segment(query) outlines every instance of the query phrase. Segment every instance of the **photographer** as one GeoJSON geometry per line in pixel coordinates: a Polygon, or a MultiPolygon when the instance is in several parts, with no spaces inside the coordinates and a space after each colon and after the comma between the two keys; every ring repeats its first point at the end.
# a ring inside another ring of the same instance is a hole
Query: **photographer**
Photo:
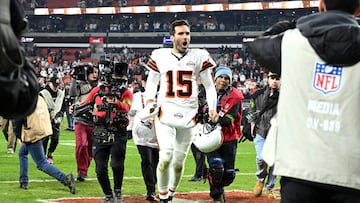
{"type": "Polygon", "coordinates": [[[105,61],[105,63],[100,63],[99,68],[102,78],[103,84],[92,89],[87,98],[80,105],[94,104],[95,108],[93,144],[93,154],[96,165],[97,178],[106,197],[103,202],[123,202],[122,191],[121,193],[124,171],[124,164],[127,140],[126,127],[129,121],[127,113],[130,109],[133,98],[132,92],[126,88],[128,69],[128,64],[124,63],[112,62],[105,61]],[[114,197],[109,178],[108,171],[108,162],[111,154],[111,160],[110,164],[113,170],[114,188],[115,197],[114,197]]]}
{"type": "Polygon", "coordinates": [[[77,180],[83,182],[87,178],[87,174],[92,158],[92,148],[93,126],[93,120],[92,116],[93,106],[89,105],[81,109],[77,109],[74,113],[74,106],[79,104],[86,99],[91,90],[98,85],[98,68],[89,62],[84,64],[75,64],[73,71],[71,74],[73,78],[72,83],[70,89],[70,98],[74,98],[74,104],[72,104],[69,109],[69,113],[73,114],[75,123],[74,128],[76,140],[76,149],[75,153],[77,166],[77,174],[78,172],[77,180]]]}

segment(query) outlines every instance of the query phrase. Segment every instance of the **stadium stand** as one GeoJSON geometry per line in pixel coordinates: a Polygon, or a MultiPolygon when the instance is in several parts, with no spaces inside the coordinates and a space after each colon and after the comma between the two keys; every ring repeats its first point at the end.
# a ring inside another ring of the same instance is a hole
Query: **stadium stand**
{"type": "MultiPolygon", "coordinates": [[[[316,11],[317,7],[282,9],[246,9],[242,8],[232,10],[216,11],[207,11],[211,4],[219,4],[221,8],[229,9],[228,3],[236,4],[255,1],[233,0],[126,0],[115,1],[107,0],[88,0],[84,1],[78,0],[26,0],[25,4],[27,8],[27,14],[30,24],[30,29],[23,39],[28,54],[39,71],[46,71],[50,74],[56,69],[67,79],[73,62],[97,62],[105,53],[112,58],[129,63],[131,72],[129,78],[135,85],[137,78],[135,74],[141,70],[139,63],[147,61],[149,55],[154,48],[169,45],[163,44],[164,37],[168,36],[168,24],[175,19],[182,18],[188,19],[192,25],[192,45],[207,49],[213,56],[219,64],[228,64],[234,72],[234,85],[242,90],[245,94],[249,94],[263,84],[264,71],[252,58],[247,52],[246,48],[242,46],[244,40],[251,40],[272,24],[280,20],[291,20],[316,11]],[[111,10],[110,14],[98,13],[102,9],[97,9],[97,13],[85,14],[86,8],[97,7],[101,6],[111,10]],[[185,9],[201,9],[196,11],[182,12],[173,12],[171,5],[186,5],[185,9]],[[155,7],[160,5],[170,11],[155,12],[155,7]],[[145,6],[150,12],[139,12],[135,9],[145,6]],[[54,8],[64,8],[62,13],[55,12],[54,8]],[[77,12],[82,14],[65,15],[68,13],[77,12]],[[90,41],[102,41],[99,45],[90,41]],[[71,7],[76,10],[66,10],[71,7]]],[[[269,6],[266,2],[258,4],[259,8],[269,6]]],[[[303,5],[310,5],[310,1],[304,1],[303,5]]],[[[280,6],[284,3],[274,5],[280,6]]]]}
{"type": "Polygon", "coordinates": [[[66,8],[77,7],[78,5],[79,0],[47,0],[45,4],[45,7],[52,8],[66,8]]]}

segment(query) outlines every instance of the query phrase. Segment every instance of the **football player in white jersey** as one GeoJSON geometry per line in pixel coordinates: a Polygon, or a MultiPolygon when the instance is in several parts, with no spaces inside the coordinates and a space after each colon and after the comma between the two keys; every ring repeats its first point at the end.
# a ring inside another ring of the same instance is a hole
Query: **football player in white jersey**
{"type": "Polygon", "coordinates": [[[195,131],[195,116],[197,112],[198,104],[198,89],[197,80],[200,79],[206,90],[207,100],[209,107],[209,116],[212,122],[216,122],[218,118],[216,111],[216,92],[211,73],[212,68],[216,66],[216,64],[207,51],[202,49],[190,49],[190,24],[185,20],[175,20],[170,27],[170,36],[173,43],[173,48],[162,48],[154,50],[147,65],[150,70],[145,93],[147,105],[154,105],[155,97],[158,92],[156,106],[160,109],[155,121],[155,126],[159,149],[159,163],[157,167],[157,179],[160,201],[160,203],[167,203],[171,202],[183,174],[185,160],[192,142],[195,131]],[[157,91],[158,84],[160,86],[159,91],[157,91]]]}

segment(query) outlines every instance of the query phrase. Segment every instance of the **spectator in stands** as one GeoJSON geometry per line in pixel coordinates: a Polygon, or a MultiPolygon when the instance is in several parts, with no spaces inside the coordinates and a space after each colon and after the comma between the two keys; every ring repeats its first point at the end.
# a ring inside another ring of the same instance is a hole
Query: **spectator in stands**
{"type": "Polygon", "coordinates": [[[40,91],[44,89],[46,86],[48,77],[47,74],[46,70],[41,70],[38,74],[38,80],[40,88],[40,91]]]}
{"type": "MultiPolygon", "coordinates": [[[[311,8],[302,8],[300,9],[294,9],[282,10],[282,15],[277,14],[279,11],[266,9],[259,11],[245,11],[239,12],[235,11],[217,12],[210,12],[211,19],[208,19],[209,13],[207,12],[195,12],[187,12],[186,14],[194,23],[194,31],[208,31],[210,32],[227,31],[237,32],[242,31],[262,31],[266,25],[271,24],[282,19],[293,19],[303,15],[310,14],[315,9],[311,8]],[[258,22],[255,26],[254,19],[266,19],[258,22]],[[213,29],[206,29],[211,27],[213,29]]],[[[170,12],[168,13],[158,13],[155,15],[150,14],[149,16],[145,17],[141,14],[132,14],[130,19],[128,15],[117,14],[106,16],[108,15],[101,15],[101,17],[95,17],[87,16],[85,21],[77,15],[68,16],[63,19],[53,19],[49,20],[45,15],[43,19],[42,17],[30,15],[28,16],[30,23],[30,29],[36,32],[74,32],[79,27],[79,32],[99,32],[97,31],[105,32],[109,29],[110,24],[114,23],[114,19],[118,20],[117,24],[126,25],[130,20],[134,20],[143,24],[146,19],[150,22],[160,21],[162,24],[167,24],[162,22],[163,19],[172,19],[174,15],[170,12]],[[98,25],[97,29],[91,29],[91,24],[98,25]],[[67,25],[65,30],[63,23],[67,25]]],[[[150,26],[147,32],[154,32],[155,28],[154,26],[150,26]]],[[[134,32],[142,32],[137,26],[134,30],[134,32]]],[[[172,1],[171,4],[176,4],[177,1],[172,1]]],[[[127,3],[129,5],[134,1],[131,1],[127,3]]],[[[167,29],[163,29],[162,31],[167,31],[167,29]]]]}

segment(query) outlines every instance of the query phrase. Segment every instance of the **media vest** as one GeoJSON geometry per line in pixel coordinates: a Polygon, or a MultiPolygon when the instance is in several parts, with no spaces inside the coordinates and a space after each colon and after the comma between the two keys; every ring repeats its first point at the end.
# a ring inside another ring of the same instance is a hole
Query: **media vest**
{"type": "Polygon", "coordinates": [[[309,181],[360,189],[360,126],[360,81],[360,63],[346,67],[337,67],[329,65],[320,59],[307,40],[298,29],[286,31],[282,40],[281,83],[281,91],[278,104],[278,129],[276,141],[275,168],[274,174],[283,176],[294,177],[309,181]]]}

